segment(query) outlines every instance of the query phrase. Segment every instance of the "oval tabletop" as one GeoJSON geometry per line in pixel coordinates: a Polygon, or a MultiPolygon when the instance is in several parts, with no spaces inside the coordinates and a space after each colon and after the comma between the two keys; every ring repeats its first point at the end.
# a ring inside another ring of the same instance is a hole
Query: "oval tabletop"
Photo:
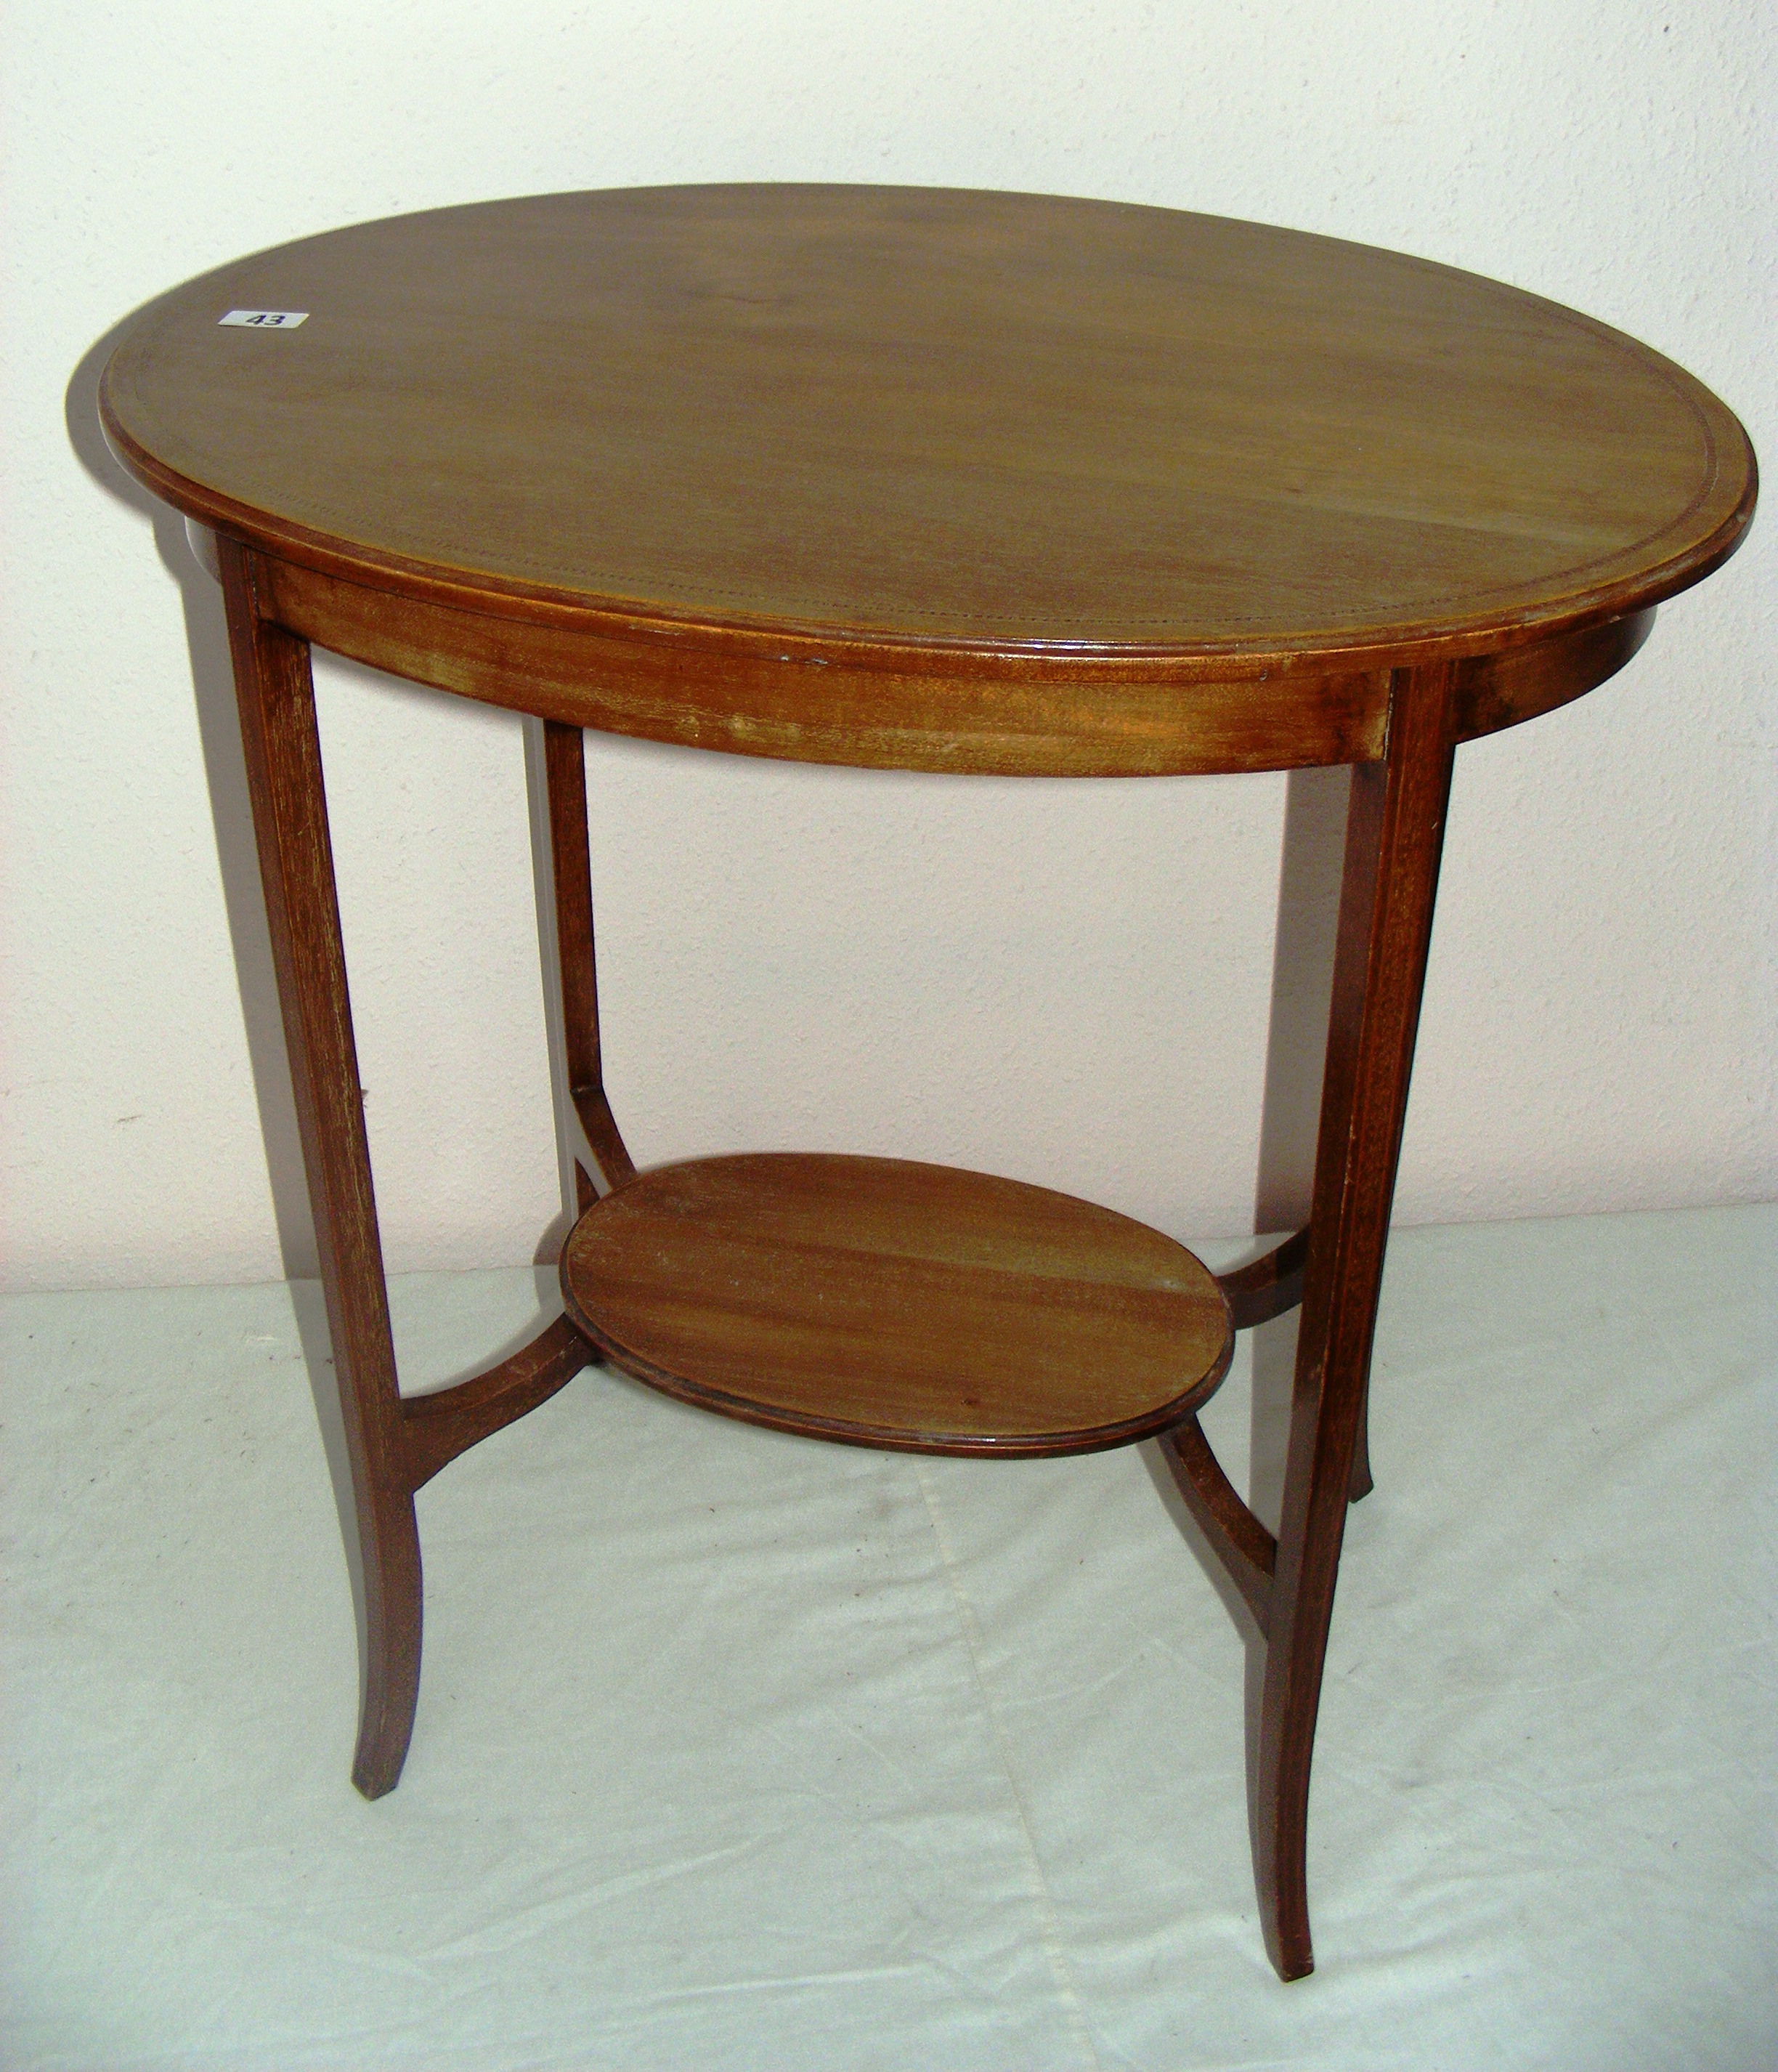
{"type": "Polygon", "coordinates": [[[620,633],[663,627],[1015,656],[1028,672],[1098,657],[1364,656],[1369,667],[1496,648],[1636,612],[1698,580],[1732,549],[1753,507],[1755,465],[1739,422],[1705,388],[1648,347],[1550,302],[1427,261],[1278,228],[1128,204],[1004,194],[862,187],[745,185],[612,191],[510,200],[396,218],[308,239],[221,268],[150,306],[106,368],[101,405],[113,447],[148,486],[189,514],[289,561],[523,618],[540,607],[595,613],[620,633]],[[302,314],[285,329],[220,321],[236,309],[302,314]]]}

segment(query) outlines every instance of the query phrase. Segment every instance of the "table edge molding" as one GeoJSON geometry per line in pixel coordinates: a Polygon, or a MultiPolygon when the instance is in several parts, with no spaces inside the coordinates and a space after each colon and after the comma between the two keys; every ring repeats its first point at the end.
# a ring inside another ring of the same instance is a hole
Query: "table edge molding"
{"type": "MultiPolygon", "coordinates": [[[[268,618],[324,649],[403,679],[566,724],[720,752],[848,766],[971,774],[1084,776],[1215,774],[1329,766],[1378,760],[1385,751],[1390,676],[1384,671],[1296,669],[1254,676],[1236,671],[1181,680],[1137,664],[988,682],[970,669],[909,671],[877,659],[811,660],[790,652],[765,656],[683,639],[620,638],[585,620],[538,623],[433,602],[320,574],[302,564],[258,556],[261,607],[268,618]]],[[[1455,716],[1458,740],[1474,738],[1548,712],[1604,682],[1640,649],[1656,616],[1653,607],[1525,646],[1472,658],[1461,665],[1455,716]]]]}
{"type": "Polygon", "coordinates": [[[422,603],[540,625],[573,626],[613,639],[689,645],[701,651],[802,661],[811,666],[853,665],[1000,681],[1137,673],[1145,680],[1259,681],[1281,674],[1371,673],[1501,652],[1608,623],[1663,602],[1704,580],[1738,550],[1758,503],[1758,467],[1745,429],[1718,403],[1739,442],[1743,465],[1739,495],[1706,533],[1667,560],[1538,606],[1470,613],[1379,635],[1332,631],[1281,646],[1263,635],[1184,642],[1022,641],[748,620],[740,616],[698,615],[645,601],[602,598],[482,572],[418,562],[248,507],[169,467],[137,440],[121,421],[109,391],[109,364],[99,385],[99,417],[109,448],[121,467],[146,489],[199,525],[233,538],[269,561],[422,603]]]}

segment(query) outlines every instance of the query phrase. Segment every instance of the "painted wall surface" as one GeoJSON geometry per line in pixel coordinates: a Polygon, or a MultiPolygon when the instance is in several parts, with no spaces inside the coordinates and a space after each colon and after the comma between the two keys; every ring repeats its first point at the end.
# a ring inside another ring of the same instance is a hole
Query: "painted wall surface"
{"type": "MultiPolygon", "coordinates": [[[[268,1277],[304,1265],[302,1219],[214,588],[105,454],[91,413],[108,333],[158,290],[252,249],[382,213],[568,187],[785,177],[1049,189],[1251,216],[1426,254],[1576,304],[1691,368],[1778,451],[1773,214],[1778,16],[1761,5],[1460,0],[1436,10],[1258,0],[1173,6],[1062,0],[691,0],[678,8],[451,1],[121,6],[10,10],[3,247],[5,857],[5,1272],[15,1286],[268,1277]]],[[[976,783],[772,765],[589,739],[610,1091],[642,1161],[738,1146],[843,1148],[966,1162],[1080,1191],[1185,1235],[1277,1227],[1300,1196],[1328,859],[1341,801],[1321,781],[1285,779],[976,783]],[[1284,945],[1269,1054],[1282,852],[1284,945]]],[[[1665,612],[1644,656],[1599,693],[1461,754],[1397,1215],[1411,1222],[1747,1199],[1775,1191],[1774,582],[1778,529],[1768,512],[1735,562],[1665,612]]],[[[369,1114],[390,1264],[410,1268],[524,1261],[557,1208],[519,720],[322,661],[317,670],[369,1114]]]]}

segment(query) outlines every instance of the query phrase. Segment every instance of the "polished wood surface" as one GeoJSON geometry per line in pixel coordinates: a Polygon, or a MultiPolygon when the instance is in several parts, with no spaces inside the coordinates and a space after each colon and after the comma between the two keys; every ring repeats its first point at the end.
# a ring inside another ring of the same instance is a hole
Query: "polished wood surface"
{"type": "Polygon", "coordinates": [[[944,1453],[1048,1454],[1121,1445],[1164,1429],[1206,1400],[1226,1371],[1233,1340],[1227,1308],[1213,1276],[1176,1242],[1114,1211],[1021,1182],[891,1159],[782,1153],[710,1158],[647,1170],[586,1211],[565,1248],[561,1275],[570,1315],[613,1364],[669,1393],[751,1422],[852,1443],[944,1453]]]}
{"type": "Polygon", "coordinates": [[[557,195],[437,212],[330,233],[226,266],[153,305],[117,347],[101,386],[107,432],[127,466],[181,509],[288,562],[418,599],[538,623],[561,616],[708,685],[746,662],[778,673],[768,706],[831,731],[860,722],[823,673],[870,668],[1024,684],[1069,703],[1131,701],[1139,731],[1155,686],[1222,670],[1264,686],[1510,648],[1637,611],[1695,581],[1733,549],[1752,509],[1753,459],[1735,417],[1698,383],[1647,348],[1550,302],[1423,261],[1264,226],[1106,202],[897,188],[717,186],[557,195]],[[306,310],[300,328],[268,334],[216,322],[230,306],[306,310]]]}
{"type": "Polygon", "coordinates": [[[1246,1603],[1263,1636],[1271,1634],[1277,1541],[1248,1507],[1226,1475],[1194,1415],[1187,1417],[1161,1435],[1159,1449],[1176,1485],[1217,1559],[1246,1603]]]}
{"type": "Polygon", "coordinates": [[[1311,1757],[1347,1505],[1369,1489],[1369,1370],[1456,746],[1579,697],[1635,656],[1658,605],[1732,552],[1754,507],[1753,455],[1729,411],[1669,362],[1573,312],[1429,263],[1279,230],[1107,204],[904,189],[712,187],[548,197],[367,224],[227,266],[144,311],[107,367],[101,410],[115,450],[191,522],[223,578],[262,873],[333,1338],[363,1626],[356,1782],[374,1796],[400,1774],[418,1697],[421,1581],[413,1490],[598,1356],[668,1392],[740,1418],[853,1443],[978,1454],[1071,1452],[1159,1434],[1163,1458],[1252,1618],[1263,1663],[1250,1807],[1267,1947],[1286,1979],[1311,1968],[1305,1852],[1311,1757]],[[603,1087],[581,726],[738,752],[921,770],[1083,775],[1354,766],[1311,1223],[1271,1254],[1217,1281],[1173,1241],[1110,1211],[1024,1184],[889,1160],[758,1153],[636,1171],[603,1087]],[[562,1258],[568,1316],[478,1378],[423,1400],[398,1393],[308,671],[311,640],[386,670],[543,718],[544,964],[559,965],[563,1073],[583,1209],[562,1258]],[[1194,1415],[1226,1371],[1233,1334],[1302,1305],[1280,1527],[1270,1533],[1228,1479],[1194,1415]],[[307,310],[287,332],[218,327],[228,306],[307,310]]]}
{"type": "Polygon", "coordinates": [[[581,1126],[592,1172],[580,1164],[582,1208],[596,1177],[608,1190],[632,1176],[635,1169],[615,1121],[604,1088],[597,998],[583,734],[580,729],[544,722],[544,750],[553,899],[569,1096],[581,1126]]]}
{"type": "Polygon", "coordinates": [[[355,1527],[354,1582],[362,1637],[360,1716],[352,1778],[367,1797],[392,1789],[405,1758],[417,1699],[421,1634],[421,1560],[413,1497],[414,1478],[404,1427],[339,921],[308,645],[261,614],[254,561],[233,541],[224,541],[220,561],[262,882],[333,1350],[335,1377],[355,1527]]]}
{"type": "Polygon", "coordinates": [[[417,1490],[461,1453],[549,1399],[597,1356],[596,1350],[566,1318],[556,1318],[523,1348],[480,1375],[437,1391],[400,1399],[405,1473],[411,1489],[417,1490]]]}
{"type": "Polygon", "coordinates": [[[1456,742],[1454,667],[1398,672],[1393,687],[1389,760],[1357,767],[1353,776],[1285,1482],[1272,1588],[1252,1811],[1258,1884],[1267,1948],[1282,1978],[1300,1977],[1313,1967],[1305,1876],[1308,1782],[1322,1673],[1348,1504],[1361,1478],[1357,1472],[1388,1230],[1430,942],[1456,742]]]}
{"type": "Polygon", "coordinates": [[[224,541],[219,556],[260,864],[332,1345],[339,1416],[355,1525],[353,1582],[363,1636],[360,1719],[352,1778],[368,1798],[392,1789],[405,1759],[417,1700],[422,1622],[422,1574],[413,1493],[458,1455],[551,1397],[598,1355],[568,1319],[556,1319],[528,1346],[481,1375],[445,1389],[404,1400],[400,1394],[340,928],[308,647],[261,612],[257,565],[233,542],[224,541]]]}
{"type": "MultiPolygon", "coordinates": [[[[288,563],[267,562],[272,607],[281,622],[320,645],[392,673],[566,724],[696,747],[801,761],[952,773],[1063,776],[1193,774],[1325,766],[1380,755],[1388,705],[1386,672],[1285,673],[1230,679],[1226,662],[1204,680],[1157,681],[1149,664],[1128,662],[1029,679],[983,673],[990,665],[977,657],[902,658],[894,668],[827,653],[817,663],[674,639],[624,639],[560,617],[536,624],[382,591],[288,563]]],[[[1564,663],[1570,635],[1527,652],[1540,658],[1553,648],[1562,700],[1591,687],[1564,663]]]]}
{"type": "Polygon", "coordinates": [[[1309,1233],[1306,1227],[1245,1267],[1217,1276],[1218,1284],[1230,1307],[1234,1327],[1237,1331],[1252,1328],[1287,1312],[1300,1303],[1309,1233]]]}

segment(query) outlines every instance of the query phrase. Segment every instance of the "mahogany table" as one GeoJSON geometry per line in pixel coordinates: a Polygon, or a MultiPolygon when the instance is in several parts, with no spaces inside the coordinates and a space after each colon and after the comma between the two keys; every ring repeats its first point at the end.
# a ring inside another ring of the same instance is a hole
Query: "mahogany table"
{"type": "Polygon", "coordinates": [[[398,1779],[417,1700],[422,1597],[413,1493],[453,1458],[599,1361],[727,1416],[854,1444],[987,1457],[1070,1453],[1156,1437],[1188,1505],[1248,1606],[1267,1652],[1252,1825],[1267,1950],[1287,1979],[1312,1967],[1304,1856],[1311,1752],[1346,1503],[1367,1492],[1366,1379],[1455,748],[1578,697],[1635,655],[1661,602],[1710,574],[1740,540],[1755,499],[1755,459],[1735,417],[1684,372],[1632,340],[1550,302],[1426,261],[1275,228],[1144,208],[1025,195],[869,187],[727,186],[565,195],[435,212],[333,232],[226,265],[149,307],[117,346],[101,391],[105,432],[124,465],[212,537],[227,608],[253,810],[353,1476],[364,1633],[356,1784],[376,1796],[398,1779]],[[1311,1222],[1259,1264],[1218,1278],[1165,1235],[1044,1188],[906,1161],[772,1153],[636,1169],[602,1087],[581,729],[757,755],[915,771],[1117,776],[1352,766],[1352,787],[1311,1222]],[[399,1395],[340,935],[309,660],[310,645],[543,720],[564,1028],[582,1212],[561,1256],[566,1315],[478,1379],[417,1399],[399,1395]],[[1301,1305],[1282,1523],[1275,1540],[1231,1486],[1196,1419],[1228,1368],[1234,1333],[1301,1305]]]}

